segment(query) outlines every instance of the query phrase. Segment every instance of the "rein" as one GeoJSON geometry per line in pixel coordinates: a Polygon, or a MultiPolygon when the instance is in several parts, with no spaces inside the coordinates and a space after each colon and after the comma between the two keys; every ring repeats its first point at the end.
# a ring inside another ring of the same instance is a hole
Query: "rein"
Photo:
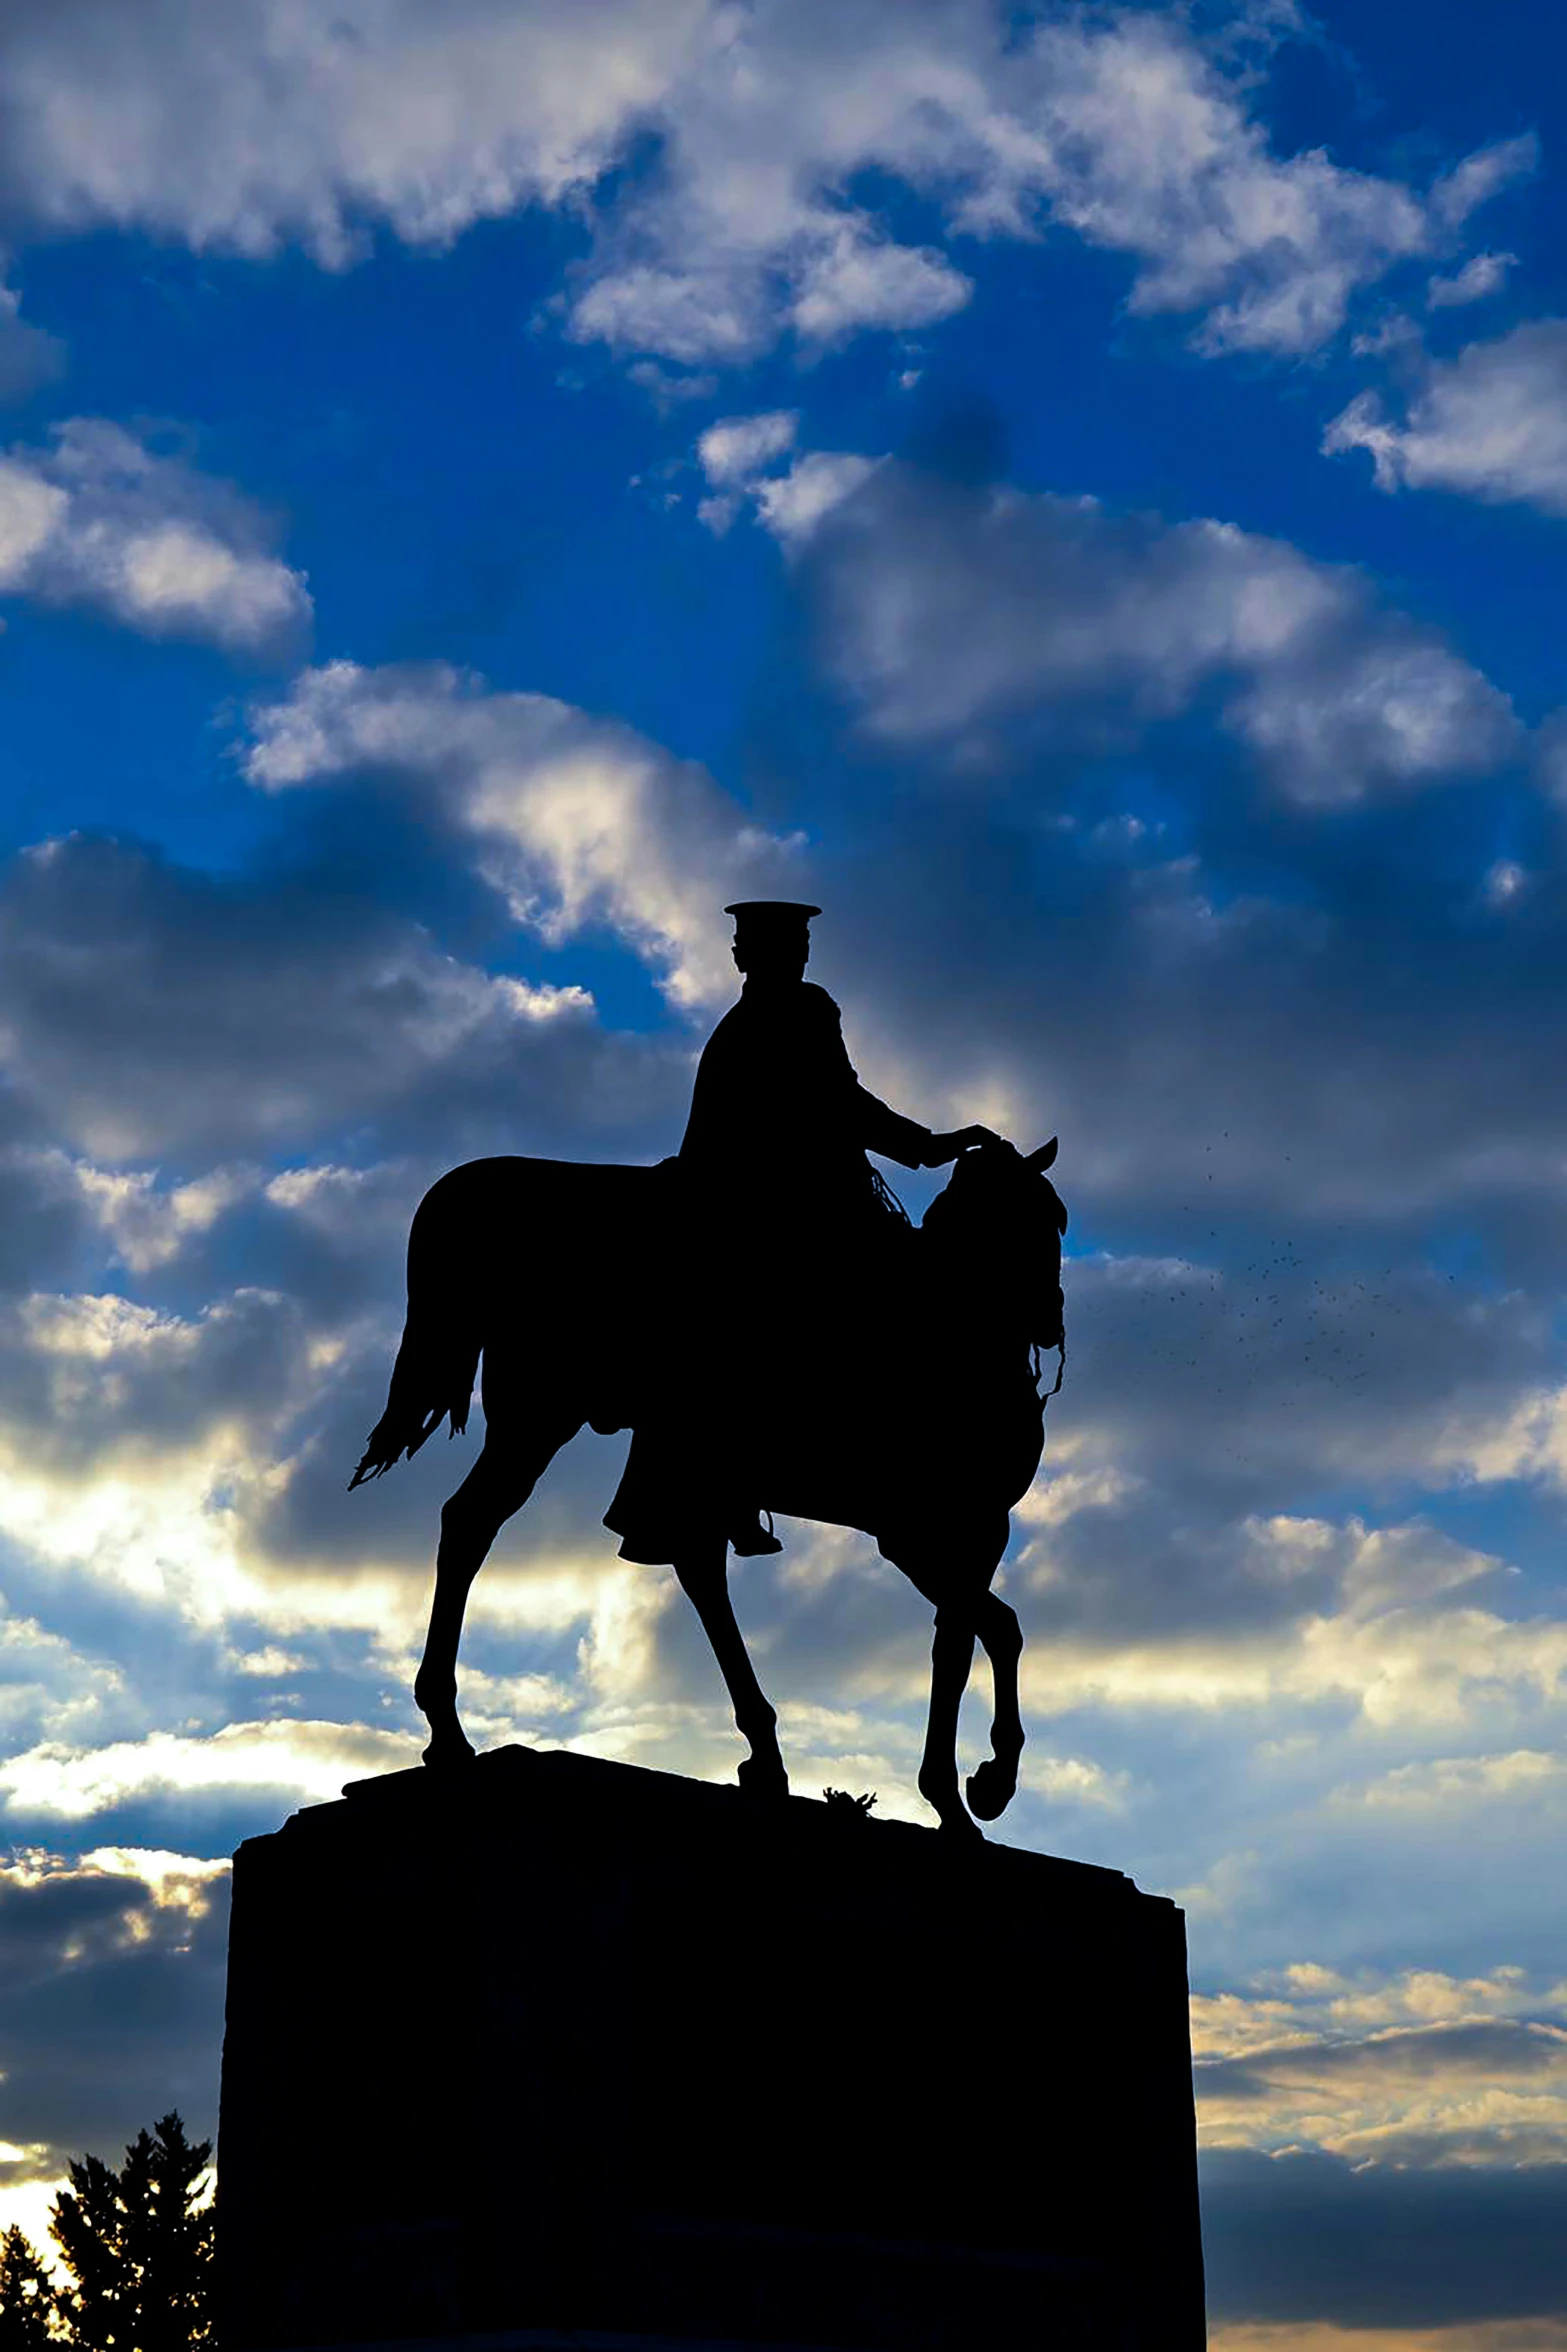
{"type": "Polygon", "coordinates": [[[902,1201],[874,1164],[867,1162],[875,1194],[882,1208],[912,1230],[912,1221],[902,1201]]]}

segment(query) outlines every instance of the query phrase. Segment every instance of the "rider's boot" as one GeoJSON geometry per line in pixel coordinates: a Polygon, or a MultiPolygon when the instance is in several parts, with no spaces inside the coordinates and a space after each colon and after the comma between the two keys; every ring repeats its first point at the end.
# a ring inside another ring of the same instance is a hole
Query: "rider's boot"
{"type": "Polygon", "coordinates": [[[768,1526],[763,1528],[760,1512],[748,1512],[739,1517],[731,1529],[729,1541],[734,1552],[738,1557],[772,1556],[781,1553],[784,1545],[772,1530],[770,1513],[768,1526]]]}

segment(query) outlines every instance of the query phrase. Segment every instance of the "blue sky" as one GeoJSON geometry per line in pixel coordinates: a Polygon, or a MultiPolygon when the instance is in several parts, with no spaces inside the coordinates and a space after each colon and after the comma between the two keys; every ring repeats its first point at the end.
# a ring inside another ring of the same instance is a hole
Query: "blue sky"
{"type": "MultiPolygon", "coordinates": [[[[115,2145],[175,2098],[199,2130],[213,2120],[227,1854],[239,1838],[419,1750],[410,1695],[448,1446],[350,1498],[344,1483],[385,1392],[411,1208],[441,1168],[489,1150],[653,1160],[678,1141],[696,1051],[732,990],[723,902],[779,892],[821,901],[817,959],[865,1079],[913,1116],[1062,1139],[1073,1366],[1003,1575],[1025,1626],[1026,1783],[1004,1836],[1121,1868],[1188,1907],[1216,2343],[1229,2352],[1560,2352],[1566,2341],[1567,1996],[1561,1942],[1567,1381],[1562,1355],[1567,727],[1559,553],[1567,523],[1566,38],[1548,12],[1390,6],[995,10],[978,0],[700,0],[351,0],[327,9],[58,1],[0,24],[0,692],[0,1804],[3,1808],[0,2209],[36,2230],[68,2154],[115,2145]]],[[[563,1458],[479,1581],[463,1660],[469,1728],[727,1778],[737,1752],[712,1660],[667,1578],[620,1564],[600,1523],[620,1455],[586,1439],[563,1458]]],[[[915,1819],[926,1612],[858,1538],[790,1524],[785,1554],[736,1578],[798,1787],[865,1787],[915,1819]]]]}

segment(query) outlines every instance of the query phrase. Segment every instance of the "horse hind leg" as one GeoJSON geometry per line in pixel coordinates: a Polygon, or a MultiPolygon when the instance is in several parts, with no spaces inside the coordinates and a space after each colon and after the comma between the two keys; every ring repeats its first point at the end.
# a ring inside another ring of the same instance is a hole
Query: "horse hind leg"
{"type": "Polygon", "coordinates": [[[509,1440],[504,1450],[486,1444],[469,1474],[442,1508],[433,1600],[423,1655],[414,1686],[415,1700],[431,1729],[423,1761],[438,1766],[469,1760],[475,1753],[461,1726],[456,1703],[456,1664],[468,1596],[473,1582],[503,1524],[529,1499],[538,1477],[581,1422],[544,1433],[524,1451],[509,1440]]]}
{"type": "Polygon", "coordinates": [[[1023,1644],[1016,1613],[994,1592],[986,1592],[979,1611],[977,1631],[992,1666],[994,1700],[990,1758],[978,1765],[964,1787],[970,1811],[983,1822],[999,1818],[1017,1791],[1019,1761],[1025,1738],[1019,1707],[1018,1665],[1023,1644]]]}

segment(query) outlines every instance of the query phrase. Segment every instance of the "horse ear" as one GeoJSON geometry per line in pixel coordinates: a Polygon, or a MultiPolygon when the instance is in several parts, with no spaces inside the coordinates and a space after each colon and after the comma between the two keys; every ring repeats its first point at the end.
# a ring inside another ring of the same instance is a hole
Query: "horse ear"
{"type": "Polygon", "coordinates": [[[1035,1152],[1027,1156],[1026,1165],[1035,1170],[1042,1172],[1050,1167],[1056,1159],[1058,1147],[1058,1138],[1054,1137],[1035,1152]]]}

